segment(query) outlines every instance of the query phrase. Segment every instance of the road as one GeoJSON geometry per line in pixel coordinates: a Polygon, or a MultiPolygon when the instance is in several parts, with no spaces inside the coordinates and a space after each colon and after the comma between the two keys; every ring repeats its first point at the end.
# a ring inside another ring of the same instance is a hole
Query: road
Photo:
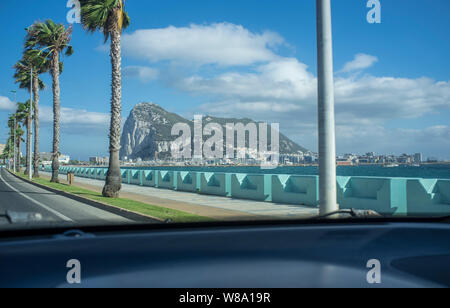
{"type": "Polygon", "coordinates": [[[41,215],[43,222],[56,223],[60,222],[74,224],[103,224],[132,223],[133,221],[124,217],[115,214],[68,198],[37,187],[13,176],[9,172],[0,167],[0,215],[4,214],[8,211],[19,213],[37,213],[41,215]]]}

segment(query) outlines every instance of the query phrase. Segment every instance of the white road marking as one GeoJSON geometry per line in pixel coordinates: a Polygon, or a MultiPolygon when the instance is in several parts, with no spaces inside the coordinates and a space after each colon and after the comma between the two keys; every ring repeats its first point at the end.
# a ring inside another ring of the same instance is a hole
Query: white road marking
{"type": "Polygon", "coordinates": [[[60,213],[38,201],[30,197],[19,191],[4,180],[0,171],[0,180],[11,189],[19,194],[23,197],[37,205],[41,207],[47,211],[50,212],[59,218],[65,221],[72,222],[73,222],[73,220],[60,213]]]}

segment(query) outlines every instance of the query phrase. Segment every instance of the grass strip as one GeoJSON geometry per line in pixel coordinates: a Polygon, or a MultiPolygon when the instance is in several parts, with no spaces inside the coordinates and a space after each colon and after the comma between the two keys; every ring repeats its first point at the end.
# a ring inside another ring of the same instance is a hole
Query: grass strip
{"type": "MultiPolygon", "coordinates": [[[[33,179],[33,182],[54,189],[72,194],[81,197],[106,204],[126,210],[160,219],[164,221],[169,219],[176,223],[208,222],[214,221],[214,219],[176,210],[148,204],[142,202],[121,198],[105,198],[99,193],[75,186],[70,186],[66,184],[58,183],[53,183],[49,180],[44,178],[33,179]]],[[[16,175],[27,180],[29,178],[22,173],[16,173],[16,175]]]]}

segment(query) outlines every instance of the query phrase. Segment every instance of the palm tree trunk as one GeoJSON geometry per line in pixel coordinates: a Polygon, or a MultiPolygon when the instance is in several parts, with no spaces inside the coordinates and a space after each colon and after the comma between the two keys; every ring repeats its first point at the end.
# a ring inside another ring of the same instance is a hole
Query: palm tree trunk
{"type": "Polygon", "coordinates": [[[21,137],[19,134],[17,142],[17,162],[16,171],[20,173],[21,169],[21,156],[20,158],[21,150],[21,137]]]}
{"type": "Polygon", "coordinates": [[[33,77],[34,81],[33,80],[34,104],[35,104],[34,109],[34,126],[35,130],[34,139],[34,146],[33,169],[33,177],[35,178],[39,178],[39,123],[39,79],[37,74],[36,73],[33,77]]]}
{"type": "Polygon", "coordinates": [[[31,114],[29,111],[26,121],[26,128],[27,132],[26,145],[26,151],[25,170],[24,174],[27,175],[29,174],[29,170],[30,166],[29,167],[29,162],[28,158],[31,150],[31,114]]]}
{"type": "Polygon", "coordinates": [[[110,152],[109,169],[107,175],[106,182],[102,193],[104,197],[117,198],[122,187],[121,180],[119,154],[120,148],[121,126],[121,47],[121,35],[119,29],[116,28],[115,30],[111,31],[111,49],[110,54],[112,69],[112,88],[111,111],[110,136],[110,152]]]}
{"type": "Polygon", "coordinates": [[[55,183],[59,183],[59,155],[60,133],[60,90],[59,77],[60,73],[59,68],[59,53],[55,51],[52,58],[51,65],[52,84],[53,96],[53,111],[54,115],[53,124],[53,140],[52,171],[52,175],[51,182],[55,183]]]}
{"type": "Polygon", "coordinates": [[[16,167],[16,172],[20,172],[20,148],[21,138],[19,134],[18,133],[19,124],[16,118],[16,124],[15,128],[16,132],[16,138],[15,142],[16,146],[16,152],[15,157],[16,157],[15,161],[16,167]]]}

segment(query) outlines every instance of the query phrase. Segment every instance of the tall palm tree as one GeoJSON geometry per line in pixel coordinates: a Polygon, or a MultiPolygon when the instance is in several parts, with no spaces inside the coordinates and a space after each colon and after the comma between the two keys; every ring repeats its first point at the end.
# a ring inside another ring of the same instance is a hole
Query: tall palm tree
{"type": "Polygon", "coordinates": [[[26,149],[25,170],[24,174],[28,174],[29,162],[27,158],[28,158],[31,150],[31,114],[30,109],[31,101],[29,100],[25,103],[18,103],[17,106],[16,116],[17,120],[19,123],[23,122],[26,128],[27,133],[26,142],[26,149]]]}
{"type": "Polygon", "coordinates": [[[0,159],[10,159],[13,157],[14,153],[14,117],[10,116],[8,120],[9,135],[3,152],[0,156],[0,159]]]}
{"type": "Polygon", "coordinates": [[[59,80],[62,54],[69,56],[73,54],[73,48],[70,44],[72,31],[72,27],[67,28],[62,24],[57,24],[50,20],[43,22],[37,22],[28,28],[25,47],[29,49],[40,49],[40,55],[45,55],[49,62],[50,71],[52,78],[53,102],[53,111],[54,115],[53,128],[53,141],[52,174],[51,182],[59,183],[59,159],[60,151],[59,147],[60,141],[60,85],[59,80]]]}
{"type": "Polygon", "coordinates": [[[11,158],[13,153],[13,136],[11,136],[11,132],[10,131],[10,135],[7,140],[5,147],[2,154],[1,152],[0,155],[0,159],[2,160],[6,160],[11,158]]]}
{"type": "Polygon", "coordinates": [[[11,138],[14,139],[14,135],[15,133],[15,140],[13,141],[13,145],[15,143],[16,152],[17,158],[15,162],[17,172],[20,172],[21,161],[20,157],[21,151],[21,142],[23,141],[22,137],[25,133],[22,129],[21,125],[20,125],[23,120],[23,115],[20,111],[20,107],[22,103],[18,103],[18,111],[20,112],[16,112],[9,117],[8,124],[9,127],[12,127],[11,138]]]}
{"type": "Polygon", "coordinates": [[[112,68],[112,93],[111,104],[110,143],[110,155],[109,168],[103,192],[103,196],[108,197],[117,198],[121,189],[121,181],[119,155],[120,148],[121,128],[121,98],[122,94],[121,71],[121,36],[122,30],[128,27],[130,23],[130,19],[124,8],[124,0],[81,0],[81,21],[85,29],[89,32],[94,32],[99,30],[104,34],[105,44],[111,37],[110,50],[110,57],[112,68]]]}
{"type": "Polygon", "coordinates": [[[49,70],[49,63],[44,55],[40,54],[40,51],[36,50],[29,50],[25,52],[23,58],[13,67],[16,69],[14,77],[20,88],[24,88],[30,91],[31,80],[32,82],[32,90],[34,99],[33,102],[33,115],[30,114],[29,117],[33,116],[34,122],[34,145],[33,170],[33,177],[39,178],[39,103],[39,91],[45,89],[45,83],[38,77],[49,70]],[[31,72],[33,73],[31,77],[31,72]]]}
{"type": "Polygon", "coordinates": [[[8,145],[10,141],[11,142],[9,150],[10,155],[12,151],[12,156],[10,157],[15,157],[15,155],[17,152],[16,153],[14,152],[15,148],[15,145],[16,141],[14,131],[15,133],[16,128],[15,123],[16,125],[15,118],[15,114],[13,114],[9,116],[8,121],[8,128],[10,129],[9,136],[9,140],[8,145]]]}
{"type": "Polygon", "coordinates": [[[24,142],[24,139],[22,138],[25,133],[20,124],[17,124],[16,137],[16,144],[17,154],[16,167],[16,171],[19,172],[21,171],[21,165],[22,161],[21,156],[21,143],[24,142]]]}

